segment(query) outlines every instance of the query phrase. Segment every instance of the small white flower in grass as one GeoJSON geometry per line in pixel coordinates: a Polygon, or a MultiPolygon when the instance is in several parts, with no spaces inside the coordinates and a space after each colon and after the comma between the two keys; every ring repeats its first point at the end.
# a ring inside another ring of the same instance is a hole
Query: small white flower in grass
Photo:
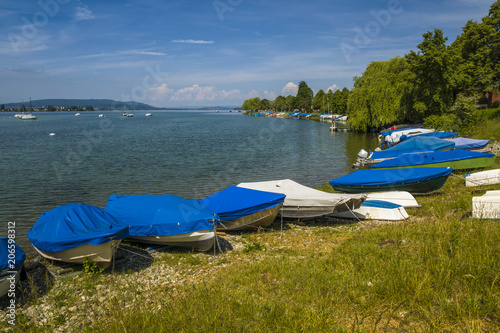
{"type": "Polygon", "coordinates": [[[372,285],[373,285],[371,281],[370,281],[366,284],[370,287],[372,287],[372,285]]]}

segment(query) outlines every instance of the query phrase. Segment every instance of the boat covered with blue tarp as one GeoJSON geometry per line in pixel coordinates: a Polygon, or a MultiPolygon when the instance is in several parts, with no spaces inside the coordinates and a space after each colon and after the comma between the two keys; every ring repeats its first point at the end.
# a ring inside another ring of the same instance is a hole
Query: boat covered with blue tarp
{"type": "Polygon", "coordinates": [[[73,203],[57,207],[43,213],[33,226],[28,232],[28,238],[36,250],[43,256],[49,259],[72,263],[83,263],[86,259],[98,263],[104,267],[109,265],[121,241],[129,235],[128,227],[120,222],[101,208],[81,203],[73,203]]]}
{"type": "Polygon", "coordinates": [[[410,138],[388,149],[380,151],[375,151],[371,154],[370,159],[375,160],[379,160],[393,158],[401,156],[405,154],[410,154],[429,151],[438,151],[455,148],[454,142],[447,140],[434,137],[424,136],[419,135],[410,138]]]}
{"type": "Polygon", "coordinates": [[[495,160],[495,155],[493,154],[457,149],[456,150],[433,152],[427,152],[405,155],[396,158],[385,160],[370,167],[375,169],[382,168],[393,168],[436,167],[451,167],[457,170],[483,168],[492,166],[495,160]]]}
{"type": "Polygon", "coordinates": [[[7,275],[2,271],[17,271],[21,270],[25,260],[26,256],[24,252],[19,245],[17,245],[13,239],[9,241],[8,237],[0,238],[0,273],[1,271],[0,277],[7,275]]]}
{"type": "Polygon", "coordinates": [[[215,225],[219,219],[218,215],[202,205],[198,200],[188,200],[175,195],[166,194],[160,195],[120,195],[114,194],[109,197],[105,210],[122,223],[129,226],[130,238],[145,243],[190,247],[205,251],[213,245],[215,225]]]}
{"type": "Polygon", "coordinates": [[[424,133],[415,135],[415,136],[422,137],[433,137],[443,139],[457,137],[459,133],[457,132],[452,132],[438,131],[434,131],[436,132],[424,133]]]}
{"type": "Polygon", "coordinates": [[[338,191],[350,193],[378,192],[383,191],[406,191],[415,194],[424,194],[433,192],[442,188],[453,168],[407,168],[405,169],[377,169],[359,170],[345,176],[330,181],[331,186],[338,191]]]}
{"type": "Polygon", "coordinates": [[[469,149],[479,149],[485,147],[489,142],[489,140],[482,140],[459,137],[458,138],[448,139],[448,141],[454,142],[457,149],[464,149],[468,150],[469,149]]]}
{"type": "Polygon", "coordinates": [[[16,244],[14,240],[7,237],[0,238],[0,297],[6,295],[11,289],[11,284],[16,285],[23,271],[23,267],[26,257],[24,251],[16,244]],[[14,282],[9,276],[14,276],[14,282]]]}
{"type": "Polygon", "coordinates": [[[205,207],[218,214],[220,221],[218,228],[228,230],[238,230],[246,228],[259,227],[265,227],[272,223],[277,215],[286,197],[284,194],[249,189],[235,186],[230,186],[199,201],[205,207]]]}
{"type": "Polygon", "coordinates": [[[112,216],[99,207],[88,205],[81,203],[73,203],[59,206],[43,213],[28,232],[28,237],[31,243],[38,249],[49,252],[55,252],[69,249],[84,245],[98,245],[106,243],[113,239],[125,239],[128,235],[128,227],[119,222],[112,216]]]}

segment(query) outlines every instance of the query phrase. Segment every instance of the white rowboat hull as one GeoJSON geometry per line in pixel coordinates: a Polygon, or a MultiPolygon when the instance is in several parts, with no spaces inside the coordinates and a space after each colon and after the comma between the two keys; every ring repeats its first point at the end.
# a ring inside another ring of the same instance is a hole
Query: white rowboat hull
{"type": "Polygon", "coordinates": [[[332,214],[332,216],[341,218],[358,219],[388,220],[392,221],[403,220],[409,217],[409,216],[403,206],[391,209],[387,208],[369,207],[361,205],[362,206],[352,211],[350,211],[332,214]]]}
{"type": "Polygon", "coordinates": [[[412,194],[408,192],[404,191],[392,191],[388,192],[381,192],[367,193],[367,200],[379,200],[393,203],[402,206],[406,208],[415,207],[422,207],[417,202],[412,194]]]}
{"type": "Polygon", "coordinates": [[[497,184],[500,184],[500,169],[496,169],[494,170],[490,170],[479,172],[473,173],[465,176],[466,184],[467,187],[478,186],[497,184]]]}
{"type": "Polygon", "coordinates": [[[105,268],[109,266],[112,260],[114,254],[118,248],[122,240],[113,240],[104,244],[96,245],[85,244],[73,248],[56,252],[49,252],[41,250],[35,247],[36,250],[44,257],[48,259],[70,263],[83,263],[87,260],[94,262],[105,268]]]}
{"type": "MultiPolygon", "coordinates": [[[[3,270],[1,273],[2,277],[0,279],[0,297],[4,296],[5,295],[9,292],[11,284],[10,281],[12,280],[8,279],[11,275],[5,275],[7,272],[7,270],[3,270]]],[[[15,285],[17,285],[21,273],[21,269],[15,273],[15,285]]]]}
{"type": "Polygon", "coordinates": [[[472,218],[481,218],[500,219],[500,190],[495,191],[487,191],[483,196],[477,197],[472,197],[472,218]]]}
{"type": "Polygon", "coordinates": [[[281,208],[282,204],[272,207],[237,219],[226,221],[221,221],[217,226],[217,230],[228,231],[234,230],[253,229],[261,227],[266,227],[270,225],[275,219],[281,208]]]}
{"type": "Polygon", "coordinates": [[[207,251],[214,245],[215,234],[213,229],[207,229],[193,232],[176,235],[166,235],[144,236],[129,236],[128,238],[135,241],[143,243],[162,245],[177,246],[182,247],[193,248],[200,251],[207,251]]]}

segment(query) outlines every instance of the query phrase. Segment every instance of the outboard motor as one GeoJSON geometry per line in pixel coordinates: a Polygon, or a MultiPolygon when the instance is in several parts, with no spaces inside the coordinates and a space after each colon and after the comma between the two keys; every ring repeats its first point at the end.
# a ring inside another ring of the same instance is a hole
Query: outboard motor
{"type": "Polygon", "coordinates": [[[358,152],[358,156],[357,161],[354,165],[353,163],[353,169],[358,169],[360,165],[363,166],[364,166],[365,162],[369,155],[369,154],[366,150],[362,149],[358,152]]]}
{"type": "Polygon", "coordinates": [[[366,150],[362,149],[358,152],[358,157],[360,158],[364,158],[364,159],[368,158],[368,152],[366,150]]]}

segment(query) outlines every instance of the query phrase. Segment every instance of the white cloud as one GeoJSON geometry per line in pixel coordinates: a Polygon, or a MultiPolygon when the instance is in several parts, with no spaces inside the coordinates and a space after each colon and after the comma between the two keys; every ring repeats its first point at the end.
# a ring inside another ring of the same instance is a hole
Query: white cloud
{"type": "Polygon", "coordinates": [[[73,16],[75,20],[79,21],[83,20],[87,20],[96,18],[96,17],[88,8],[82,7],[77,7],[76,11],[73,16]]]}
{"type": "Polygon", "coordinates": [[[105,57],[106,58],[118,56],[139,55],[161,56],[166,56],[167,54],[162,52],[158,52],[141,50],[125,50],[123,51],[109,52],[94,54],[83,55],[76,58],[82,59],[89,58],[105,57]]]}
{"type": "Polygon", "coordinates": [[[51,41],[50,37],[46,35],[38,35],[34,38],[26,38],[21,34],[17,34],[13,33],[12,35],[8,35],[9,42],[5,41],[6,42],[0,41],[0,54],[15,54],[32,52],[36,52],[46,50],[50,47],[47,46],[51,41]]]}
{"type": "Polygon", "coordinates": [[[198,40],[189,39],[187,40],[173,40],[170,42],[175,43],[180,43],[197,44],[212,44],[216,42],[212,41],[198,40]]]}
{"type": "Polygon", "coordinates": [[[329,92],[327,91],[332,90],[332,92],[334,92],[340,88],[335,84],[333,84],[333,85],[327,88],[325,92],[329,92]]]}
{"type": "Polygon", "coordinates": [[[252,90],[246,94],[246,99],[255,98],[253,97],[258,97],[259,95],[258,91],[253,89],[254,90],[252,90]]]}
{"type": "Polygon", "coordinates": [[[288,82],[283,88],[282,91],[282,95],[286,96],[291,95],[296,95],[298,91],[298,85],[292,82],[288,82]]]}
{"type": "Polygon", "coordinates": [[[270,100],[272,100],[276,99],[277,96],[275,92],[265,90],[263,94],[263,98],[270,100]]]}
{"type": "Polygon", "coordinates": [[[161,102],[165,101],[168,96],[173,93],[174,90],[169,88],[168,87],[166,83],[162,83],[162,84],[155,88],[148,89],[146,92],[148,99],[154,102],[161,102]]]}
{"type": "Polygon", "coordinates": [[[238,90],[234,89],[229,91],[222,90],[218,90],[213,86],[201,86],[198,84],[194,84],[193,86],[184,88],[178,90],[170,97],[170,101],[177,102],[184,102],[182,101],[191,102],[211,102],[219,100],[221,101],[238,99],[242,98],[242,93],[238,90]]]}

